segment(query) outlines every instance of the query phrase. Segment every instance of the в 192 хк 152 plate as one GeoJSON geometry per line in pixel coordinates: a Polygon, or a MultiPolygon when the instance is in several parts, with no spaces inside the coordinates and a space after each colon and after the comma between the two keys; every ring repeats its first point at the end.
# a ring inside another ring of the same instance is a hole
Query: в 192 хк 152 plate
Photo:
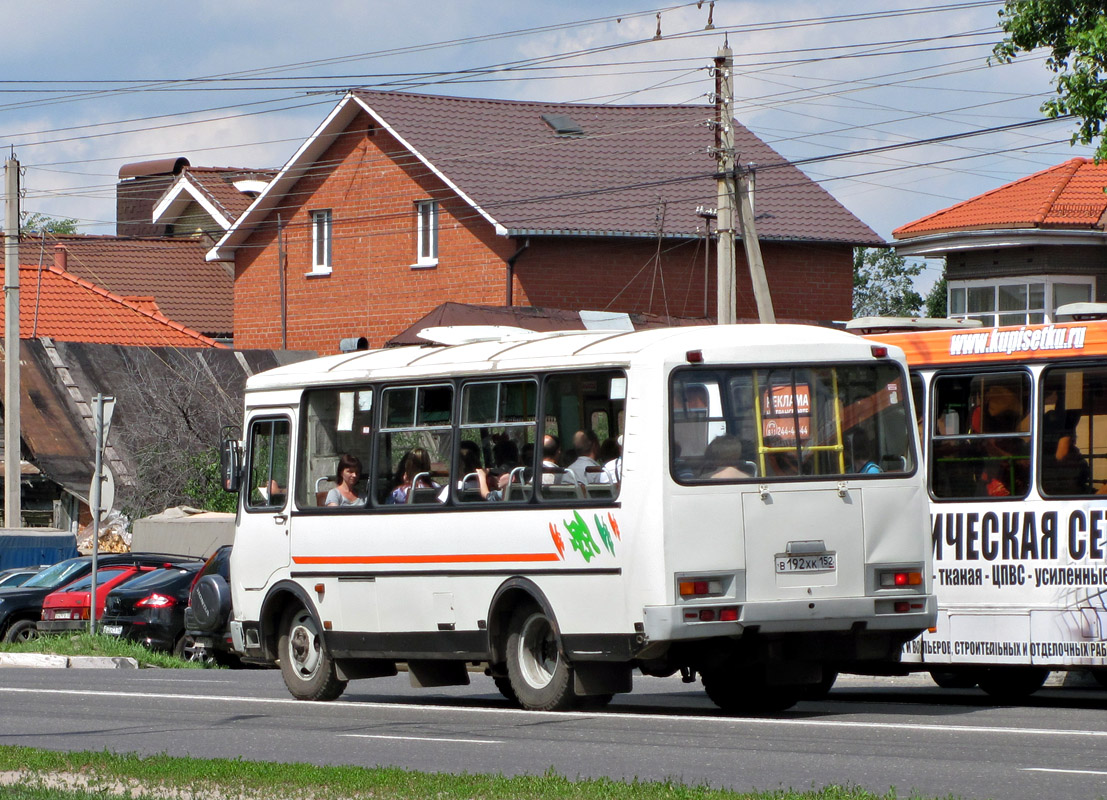
{"type": "Polygon", "coordinates": [[[779,555],[775,557],[775,571],[779,573],[800,572],[821,572],[834,571],[836,567],[836,553],[819,553],[810,555],[779,555]]]}

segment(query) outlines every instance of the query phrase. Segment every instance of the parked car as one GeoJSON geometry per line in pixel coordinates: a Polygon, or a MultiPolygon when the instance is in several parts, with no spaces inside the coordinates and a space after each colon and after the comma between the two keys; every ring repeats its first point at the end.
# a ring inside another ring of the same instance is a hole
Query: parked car
{"type": "Polygon", "coordinates": [[[0,572],[0,588],[7,588],[20,586],[43,569],[45,569],[47,565],[41,565],[37,566],[29,566],[9,568],[0,572]]]}
{"type": "Polygon", "coordinates": [[[184,613],[192,585],[203,564],[198,561],[154,570],[117,586],[107,595],[105,611],[98,628],[100,632],[137,642],[155,650],[170,652],[182,657],[185,644],[184,613]]]}
{"type": "MultiPolygon", "coordinates": [[[[92,610],[91,590],[93,577],[91,573],[44,597],[40,621],[38,627],[41,632],[48,633],[87,629],[92,610]]],[[[117,564],[97,568],[96,576],[97,588],[95,618],[100,619],[104,613],[107,596],[112,589],[136,577],[153,571],[155,567],[147,565],[129,564],[117,564]]]]}
{"type": "MultiPolygon", "coordinates": [[[[91,572],[91,556],[80,556],[59,562],[40,572],[18,587],[0,588],[0,637],[5,642],[20,641],[37,638],[44,597],[91,572]]],[[[98,567],[114,564],[146,564],[159,567],[167,562],[178,563],[200,560],[194,558],[174,555],[143,553],[125,553],[121,554],[103,554],[99,556],[98,567]]]]}
{"type": "Polygon", "coordinates": [[[241,663],[239,655],[234,651],[229,627],[230,611],[229,568],[232,545],[223,545],[212,554],[197,575],[190,590],[188,607],[184,611],[185,633],[185,642],[182,647],[182,656],[188,659],[199,661],[214,661],[223,665],[236,666],[241,663]]]}

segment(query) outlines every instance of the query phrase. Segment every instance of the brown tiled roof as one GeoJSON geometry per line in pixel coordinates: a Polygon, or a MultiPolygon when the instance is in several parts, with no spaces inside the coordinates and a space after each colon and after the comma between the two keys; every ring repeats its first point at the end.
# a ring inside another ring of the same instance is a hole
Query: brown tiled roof
{"type": "Polygon", "coordinates": [[[23,264],[54,263],[56,244],[64,245],[66,252],[65,270],[118,295],[152,297],[165,316],[189,328],[211,335],[224,335],[233,332],[233,283],[225,265],[205,260],[205,243],[195,239],[141,238],[81,235],[48,235],[42,242],[34,238],[23,239],[20,248],[20,259],[23,264]]]}
{"type": "Polygon", "coordinates": [[[276,175],[276,170],[262,170],[239,168],[209,167],[188,167],[182,172],[181,179],[186,180],[202,194],[232,222],[240,216],[253,201],[253,197],[242,192],[233,185],[237,180],[254,179],[267,182],[276,175]]]}
{"type": "MultiPolygon", "coordinates": [[[[49,266],[25,265],[20,266],[20,338],[48,337],[62,341],[125,345],[187,347],[204,347],[223,346],[197,332],[121,298],[77,276],[49,266]]],[[[5,316],[0,309],[0,321],[5,316]]]]}
{"type": "Polygon", "coordinates": [[[1103,230],[1103,218],[1107,208],[1107,163],[1097,164],[1086,158],[1076,158],[1023,178],[912,222],[893,231],[894,239],[905,239],[922,235],[956,231],[996,229],[1050,229],[1103,230]]]}
{"type": "MultiPolygon", "coordinates": [[[[706,106],[624,106],[561,104],[460,98],[356,90],[353,94],[444,176],[511,233],[544,233],[656,235],[662,213],[667,234],[693,234],[704,222],[695,214],[697,205],[716,206],[715,161],[707,152],[714,143],[713,109],[706,106]],[[582,129],[582,135],[559,135],[542,118],[551,114],[566,115],[582,129]],[[668,203],[659,214],[659,197],[668,203]]],[[[756,163],[756,222],[758,238],[875,244],[882,240],[835,199],[743,126],[735,123],[735,142],[741,164],[756,163]]]]}

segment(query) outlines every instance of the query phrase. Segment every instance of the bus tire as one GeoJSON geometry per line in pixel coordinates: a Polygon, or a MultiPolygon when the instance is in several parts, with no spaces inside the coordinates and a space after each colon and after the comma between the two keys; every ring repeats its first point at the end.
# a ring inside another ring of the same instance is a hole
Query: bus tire
{"type": "Polygon", "coordinates": [[[971,689],[977,685],[978,676],[975,672],[955,669],[941,670],[935,669],[930,671],[930,675],[934,683],[942,689],[971,689]]]}
{"type": "Polygon", "coordinates": [[[979,674],[978,685],[985,693],[999,700],[1015,701],[1028,697],[1042,687],[1050,672],[1047,668],[1027,666],[1028,667],[988,667],[979,674]]]}
{"type": "Polygon", "coordinates": [[[503,676],[499,676],[493,678],[496,687],[503,697],[517,707],[519,704],[519,700],[513,688],[509,677],[503,676]]]}
{"type": "Polygon", "coordinates": [[[803,687],[790,685],[768,685],[764,677],[763,670],[722,666],[701,671],[701,680],[708,698],[724,712],[733,714],[750,713],[768,713],[782,711],[794,706],[800,698],[803,687]]]}
{"type": "Polygon", "coordinates": [[[292,696],[300,700],[330,701],[340,696],[346,688],[347,682],[337,677],[334,660],[327,651],[312,614],[303,606],[295,605],[283,616],[278,643],[278,654],[283,679],[292,696]]]}
{"type": "Polygon", "coordinates": [[[837,670],[829,669],[824,667],[822,678],[819,682],[812,684],[806,684],[802,686],[800,693],[801,700],[820,700],[825,699],[833,687],[837,679],[839,674],[837,670]]]}
{"type": "Polygon", "coordinates": [[[577,697],[573,691],[573,672],[562,651],[555,626],[545,613],[533,606],[523,606],[514,612],[509,623],[507,642],[507,669],[511,687],[521,706],[529,710],[552,711],[568,710],[576,706],[577,697]]]}

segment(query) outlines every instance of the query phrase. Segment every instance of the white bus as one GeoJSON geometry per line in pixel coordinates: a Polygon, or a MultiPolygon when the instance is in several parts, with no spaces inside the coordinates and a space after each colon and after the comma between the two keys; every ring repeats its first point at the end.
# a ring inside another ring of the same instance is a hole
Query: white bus
{"type": "Polygon", "coordinates": [[[875,334],[869,338],[902,348],[907,357],[925,448],[939,613],[937,628],[906,644],[902,666],[929,671],[942,687],[977,687],[994,696],[1013,700],[1038,690],[1051,670],[1090,670],[1102,685],[1107,681],[1107,320],[978,329],[875,334]]]}
{"type": "Polygon", "coordinates": [[[504,695],[526,708],[552,710],[600,704],[631,688],[633,669],[649,675],[699,675],[710,698],[725,710],[778,709],[794,704],[804,688],[833,679],[836,670],[898,659],[902,646],[935,622],[926,509],[905,367],[899,352],[846,333],[813,327],[748,325],[625,332],[437,332],[437,339],[466,342],[359,352],[298,363],[254,376],[247,383],[243,442],[225,442],[225,483],[241,493],[231,565],[233,644],[246,657],[279,661],[289,692],[301,699],[334,699],[351,679],[391,675],[404,667],[416,687],[468,684],[470,672],[484,669],[504,695]],[[340,460],[349,471],[351,505],[329,506],[340,460]],[[597,440],[610,451],[606,465],[593,449],[597,440]]]}

